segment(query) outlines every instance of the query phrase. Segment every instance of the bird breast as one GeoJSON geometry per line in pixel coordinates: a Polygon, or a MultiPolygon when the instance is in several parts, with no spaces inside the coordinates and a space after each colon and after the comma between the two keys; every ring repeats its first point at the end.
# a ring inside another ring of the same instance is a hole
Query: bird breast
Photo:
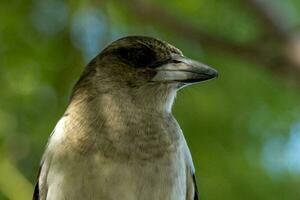
{"type": "Polygon", "coordinates": [[[93,131],[88,134],[94,134],[95,137],[83,137],[76,140],[81,149],[89,149],[89,151],[80,151],[70,143],[70,138],[66,137],[68,131],[64,131],[68,126],[66,125],[68,116],[60,121],[50,140],[44,167],[41,171],[48,170],[46,178],[49,186],[47,200],[59,200],[68,197],[68,199],[117,199],[132,200],[145,199],[143,200],[162,199],[183,200],[186,196],[186,173],[185,142],[180,129],[175,120],[170,114],[166,116],[155,116],[157,120],[151,120],[146,118],[142,120],[138,120],[133,117],[124,122],[126,128],[121,130],[111,129],[108,124],[103,123],[97,134],[93,131]],[[93,148],[82,147],[87,144],[93,144],[93,148]],[[50,169],[46,167],[47,163],[51,163],[50,169]],[[111,130],[118,131],[112,134],[111,130]],[[93,143],[89,139],[93,140],[93,143]]]}

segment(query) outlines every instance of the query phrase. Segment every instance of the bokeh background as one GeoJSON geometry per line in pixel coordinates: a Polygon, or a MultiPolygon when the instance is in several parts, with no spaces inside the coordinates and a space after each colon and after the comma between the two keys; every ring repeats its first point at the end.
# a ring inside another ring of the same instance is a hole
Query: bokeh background
{"type": "Polygon", "coordinates": [[[218,79],[187,88],[179,92],[173,111],[182,127],[192,152],[197,172],[198,186],[203,200],[268,200],[300,200],[300,194],[300,31],[300,0],[188,0],[109,0],[1,0],[0,5],[0,188],[0,200],[30,200],[40,160],[48,137],[66,107],[72,86],[78,78],[84,66],[108,44],[117,38],[128,35],[146,35],[159,38],[177,46],[188,56],[213,66],[219,70],[220,75],[218,79]]]}

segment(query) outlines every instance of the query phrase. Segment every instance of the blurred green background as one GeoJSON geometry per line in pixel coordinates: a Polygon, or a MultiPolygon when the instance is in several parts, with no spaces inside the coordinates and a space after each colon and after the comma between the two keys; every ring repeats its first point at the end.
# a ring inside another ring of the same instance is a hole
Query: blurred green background
{"type": "Polygon", "coordinates": [[[300,194],[300,69],[300,0],[180,0],[164,1],[152,0],[80,0],[1,0],[0,5],[0,186],[0,200],[30,200],[40,160],[48,137],[66,107],[71,89],[87,62],[101,51],[105,45],[118,38],[128,35],[148,35],[167,41],[181,49],[188,56],[218,68],[220,75],[218,79],[184,89],[179,93],[173,110],[185,134],[192,153],[197,173],[198,186],[203,200],[268,200],[300,200],[300,194]]]}

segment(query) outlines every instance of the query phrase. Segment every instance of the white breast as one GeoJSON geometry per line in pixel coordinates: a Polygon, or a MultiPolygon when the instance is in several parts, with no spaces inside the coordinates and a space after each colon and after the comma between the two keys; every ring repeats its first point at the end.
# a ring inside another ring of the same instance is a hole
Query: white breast
{"type": "Polygon", "coordinates": [[[176,155],[171,155],[171,157],[158,160],[155,162],[133,162],[121,163],[112,161],[97,154],[88,156],[74,155],[69,155],[63,158],[54,156],[46,178],[48,189],[47,200],[54,200],[97,199],[111,199],[136,200],[140,199],[147,200],[184,200],[186,195],[186,169],[183,154],[179,153],[176,155]]]}
{"type": "Polygon", "coordinates": [[[186,200],[186,175],[187,163],[186,152],[187,148],[184,138],[176,146],[175,151],[171,151],[154,160],[144,160],[131,158],[126,160],[120,160],[104,156],[103,152],[98,151],[94,151],[84,154],[69,147],[68,142],[69,139],[66,135],[66,119],[62,118],[58,123],[51,137],[46,151],[44,156],[40,179],[40,194],[44,194],[44,198],[40,200],[120,200],[181,200],[186,200]]]}

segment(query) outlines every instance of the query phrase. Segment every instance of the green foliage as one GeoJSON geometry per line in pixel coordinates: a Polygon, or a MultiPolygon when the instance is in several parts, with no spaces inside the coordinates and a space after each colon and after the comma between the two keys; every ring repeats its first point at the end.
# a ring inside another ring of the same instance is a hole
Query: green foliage
{"type": "MultiPolygon", "coordinates": [[[[122,1],[38,1],[2,0],[0,4],[0,90],[0,200],[10,199],[15,200],[28,199],[32,190],[42,153],[48,137],[66,107],[71,88],[87,61],[94,56],[108,43],[114,39],[129,34],[151,35],[170,42],[181,49],[188,56],[218,68],[220,75],[219,79],[185,89],[179,92],[174,109],[175,114],[186,136],[194,158],[198,182],[202,198],[211,200],[228,199],[249,199],[266,200],[299,199],[300,162],[294,156],[300,152],[300,132],[297,128],[299,124],[300,114],[298,88],[288,82],[284,78],[273,74],[262,66],[250,62],[226,51],[206,48],[183,37],[176,32],[154,22],[137,17],[122,1]]],[[[147,1],[192,26],[209,34],[239,44],[249,44],[261,39],[265,31],[263,25],[242,1],[234,0],[224,1],[216,0],[158,1],[147,1]]],[[[296,0],[276,2],[275,7],[282,6],[284,13],[290,13],[285,19],[290,27],[299,24],[300,3],[296,0]]],[[[127,5],[135,3],[128,0],[127,5]]]]}

